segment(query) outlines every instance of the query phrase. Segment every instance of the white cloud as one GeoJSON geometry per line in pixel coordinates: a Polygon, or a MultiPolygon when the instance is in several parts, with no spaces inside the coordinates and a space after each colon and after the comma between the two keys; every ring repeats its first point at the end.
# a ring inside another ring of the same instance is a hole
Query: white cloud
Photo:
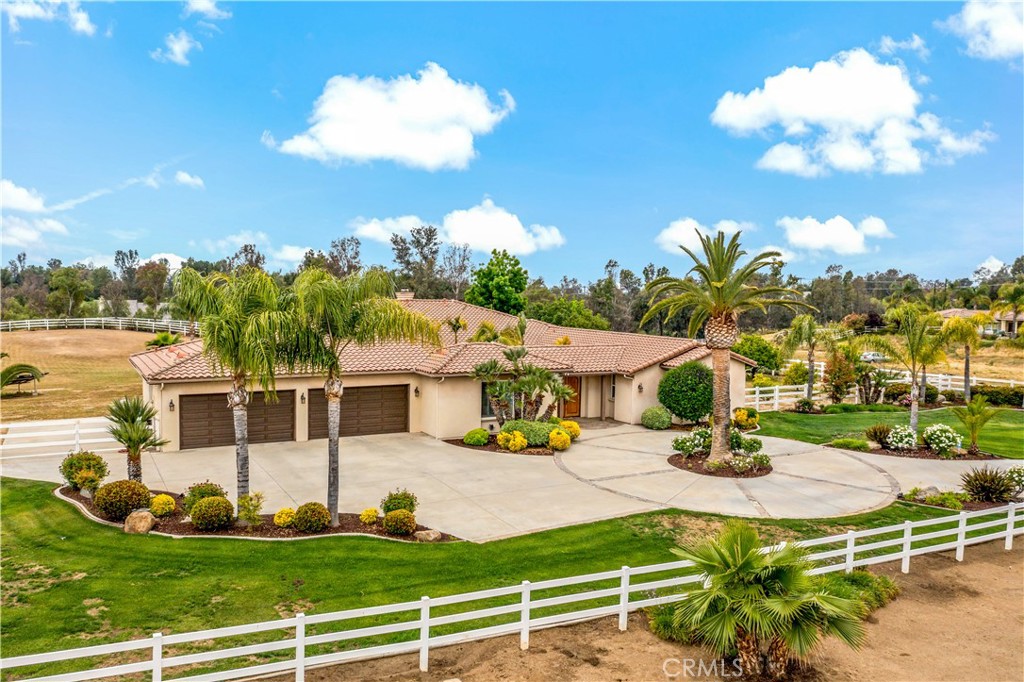
{"type": "Polygon", "coordinates": [[[179,29],[177,33],[169,33],[165,38],[165,48],[158,48],[150,52],[150,57],[159,62],[171,62],[183,66],[189,66],[188,54],[194,49],[203,50],[202,45],[183,29],[179,29]]]}
{"type": "Polygon", "coordinates": [[[713,227],[717,231],[730,235],[741,231],[748,232],[758,229],[754,223],[747,221],[737,221],[728,219],[724,219],[715,223],[713,227]]]}
{"type": "Polygon", "coordinates": [[[175,270],[179,270],[187,259],[172,252],[161,252],[159,253],[155,253],[148,258],[145,262],[153,262],[161,260],[167,260],[169,269],[173,271],[175,270]]]}
{"type": "Polygon", "coordinates": [[[991,255],[976,266],[975,272],[985,270],[991,273],[998,273],[1006,264],[1002,261],[994,256],[991,255]]]}
{"type": "Polygon", "coordinates": [[[212,254],[222,256],[232,254],[244,244],[253,244],[259,247],[267,247],[270,243],[270,238],[265,232],[245,230],[217,239],[206,238],[200,241],[201,245],[212,254]]]}
{"type": "Polygon", "coordinates": [[[785,231],[787,242],[791,247],[816,251],[831,251],[841,255],[861,254],[867,252],[866,238],[890,238],[894,236],[882,218],[869,216],[859,222],[856,226],[846,218],[838,215],[823,222],[809,216],[802,219],[793,217],[782,217],[775,223],[785,231]]]}
{"type": "Polygon", "coordinates": [[[34,213],[47,211],[43,195],[31,188],[23,188],[6,179],[1,179],[0,184],[0,204],[4,210],[9,210],[34,213]]]}
{"type": "Polygon", "coordinates": [[[927,47],[925,41],[920,36],[915,33],[909,38],[902,41],[898,41],[887,35],[883,36],[880,43],[879,52],[883,54],[892,55],[900,51],[910,51],[916,54],[919,59],[925,60],[930,56],[930,51],[927,47]]]}
{"type": "Polygon", "coordinates": [[[816,178],[831,171],[899,174],[921,172],[925,163],[949,163],[964,155],[981,153],[995,135],[987,130],[976,130],[962,136],[945,127],[935,114],[917,111],[922,99],[901,63],[882,63],[860,47],[807,68],[794,66],[766,79],[763,86],[746,93],[726,92],[719,100],[710,120],[716,125],[738,135],[768,134],[780,129],[783,136],[797,139],[775,143],[756,163],[757,168],[816,178]]]}
{"type": "Polygon", "coordinates": [[[198,14],[210,20],[221,20],[231,18],[232,15],[230,11],[217,6],[216,0],[186,0],[186,5],[183,14],[184,18],[194,14],[198,14]]]}
{"type": "Polygon", "coordinates": [[[1024,4],[1018,1],[1012,2],[994,2],[979,0],[968,0],[960,11],[943,22],[937,22],[938,26],[957,35],[965,41],[967,54],[973,57],[991,60],[1016,60],[1024,54],[1024,4]]]}
{"type": "Polygon", "coordinates": [[[769,244],[757,249],[757,253],[766,252],[777,252],[780,254],[779,258],[785,263],[791,263],[800,259],[799,254],[785,247],[769,244]]]}
{"type": "Polygon", "coordinates": [[[306,252],[311,248],[285,244],[271,252],[271,256],[272,260],[293,267],[302,261],[306,252]]]}
{"type": "Polygon", "coordinates": [[[17,216],[4,215],[0,219],[0,231],[3,237],[3,242],[6,247],[29,247],[38,246],[43,243],[45,234],[68,235],[68,230],[64,224],[51,218],[44,218],[28,219],[17,216]]]}
{"type": "Polygon", "coordinates": [[[196,175],[193,175],[179,169],[175,174],[175,183],[189,187],[199,189],[205,189],[205,184],[202,178],[196,175]]]}
{"type": "Polygon", "coordinates": [[[427,223],[414,215],[407,215],[392,218],[376,219],[378,218],[367,219],[361,216],[350,222],[350,226],[353,227],[356,236],[384,243],[390,243],[390,239],[393,234],[408,235],[411,230],[427,223]]]}
{"type": "Polygon", "coordinates": [[[82,8],[77,0],[21,0],[13,1],[9,0],[0,3],[0,11],[8,16],[9,30],[13,33],[20,31],[22,21],[29,20],[54,21],[59,19],[65,21],[73,32],[90,36],[95,35],[96,27],[92,22],[87,12],[82,8]]]}
{"type": "Polygon", "coordinates": [[[656,236],[654,241],[663,250],[674,255],[686,255],[679,247],[684,246],[692,251],[700,251],[701,245],[698,234],[705,236],[712,236],[719,231],[729,236],[740,231],[750,231],[757,228],[752,222],[730,220],[728,219],[718,221],[711,229],[691,217],[685,217],[680,219],[673,221],[656,236]]]}
{"type": "MultiPolygon", "coordinates": [[[[482,86],[453,80],[439,64],[430,62],[415,75],[407,74],[387,80],[375,77],[337,76],[330,79],[315,103],[308,130],[284,141],[276,147],[279,151],[317,160],[323,163],[352,162],[359,163],[377,160],[390,160],[409,167],[429,170],[464,169],[477,154],[474,144],[475,136],[487,134],[515,109],[515,102],[508,92],[500,91],[501,104],[494,104],[482,86]]],[[[261,140],[269,146],[274,146],[274,137],[266,131],[261,140]]]]}

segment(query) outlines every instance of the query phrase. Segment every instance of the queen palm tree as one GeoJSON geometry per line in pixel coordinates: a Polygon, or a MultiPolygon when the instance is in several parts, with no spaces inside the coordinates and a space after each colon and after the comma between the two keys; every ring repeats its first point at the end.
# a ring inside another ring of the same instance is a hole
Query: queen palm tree
{"type": "Polygon", "coordinates": [[[440,345],[437,326],[422,314],[409,310],[394,298],[395,286],[390,276],[381,269],[372,269],[339,279],[324,269],[312,267],[303,270],[296,278],[292,287],[293,304],[289,332],[277,350],[291,371],[297,367],[326,374],[324,391],[327,402],[328,434],[328,468],[327,507],[330,512],[332,525],[338,525],[340,403],[343,393],[343,369],[339,355],[350,345],[365,346],[388,342],[418,342],[440,345]]]}
{"type": "Polygon", "coordinates": [[[807,355],[808,377],[806,391],[806,398],[813,400],[814,385],[816,377],[815,360],[815,353],[818,347],[823,347],[829,352],[836,352],[838,348],[840,330],[836,326],[818,324],[812,315],[808,314],[795,316],[789,329],[781,331],[776,335],[775,340],[780,346],[780,356],[785,357],[790,357],[796,349],[802,346],[807,349],[807,355]]]}
{"type": "Polygon", "coordinates": [[[1024,311],[1024,280],[1014,282],[1007,282],[999,287],[996,301],[992,306],[992,311],[996,313],[1002,313],[1009,316],[1013,322],[1012,333],[1015,338],[1019,333],[1020,322],[1018,318],[1024,311]]]}
{"type": "Polygon", "coordinates": [[[931,332],[931,328],[938,326],[942,320],[937,314],[923,311],[914,304],[903,304],[886,312],[886,320],[897,325],[896,340],[880,336],[873,336],[865,342],[871,346],[905,367],[910,374],[911,396],[910,428],[917,434],[920,390],[918,383],[924,365],[933,360],[936,346],[936,335],[931,332]]]}
{"type": "Polygon", "coordinates": [[[730,412],[730,349],[738,337],[737,319],[745,310],[765,310],[768,305],[779,305],[791,310],[814,308],[798,298],[800,292],[779,286],[756,286],[751,283],[760,270],[772,266],[781,255],[775,251],[761,252],[741,266],[738,261],[747,253],[740,247],[738,231],[726,244],[724,234],[719,232],[714,238],[698,233],[703,253],[703,260],[686,246],[679,246],[695,263],[690,271],[695,277],[676,278],[665,276],[654,279],[646,287],[654,301],[641,321],[641,328],[664,311],[666,321],[684,311],[691,311],[688,333],[693,338],[704,328],[707,346],[712,350],[714,382],[712,449],[709,460],[731,460],[729,444],[730,412]]]}
{"type": "Polygon", "coordinates": [[[947,319],[943,324],[942,331],[945,338],[949,344],[963,346],[964,352],[964,389],[963,393],[965,402],[971,402],[971,386],[970,373],[971,351],[979,347],[981,339],[977,328],[994,321],[991,315],[984,313],[977,313],[968,318],[954,316],[947,319]]]}

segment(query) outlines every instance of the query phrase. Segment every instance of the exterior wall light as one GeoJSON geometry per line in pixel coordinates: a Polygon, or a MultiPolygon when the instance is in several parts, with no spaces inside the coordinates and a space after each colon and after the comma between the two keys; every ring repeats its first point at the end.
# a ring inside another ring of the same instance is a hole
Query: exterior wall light
{"type": "Polygon", "coordinates": [[[420,396],[420,389],[417,385],[414,389],[414,396],[417,398],[421,397],[420,396]]]}
{"type": "Polygon", "coordinates": [[[306,401],[306,396],[304,391],[300,395],[300,403],[305,405],[306,401]]]}
{"type": "Polygon", "coordinates": [[[174,402],[172,398],[169,402],[168,408],[170,412],[174,412],[175,408],[174,402]]]}
{"type": "Polygon", "coordinates": [[[638,393],[643,393],[644,389],[643,384],[641,383],[639,384],[638,385],[638,393]]]}

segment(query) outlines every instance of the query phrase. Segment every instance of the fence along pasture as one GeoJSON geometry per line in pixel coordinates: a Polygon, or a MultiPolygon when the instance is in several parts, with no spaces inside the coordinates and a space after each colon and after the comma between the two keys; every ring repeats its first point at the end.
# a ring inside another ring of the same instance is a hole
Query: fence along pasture
{"type": "MultiPolygon", "coordinates": [[[[62,664],[64,669],[46,671],[28,682],[76,682],[149,672],[151,680],[162,681],[166,672],[188,666],[171,679],[183,682],[210,682],[293,671],[296,681],[303,682],[307,668],[406,653],[417,653],[420,671],[428,671],[430,651],[454,644],[506,635],[518,635],[520,648],[528,649],[532,631],[603,617],[617,616],[619,630],[627,630],[629,613],[647,607],[675,602],[685,598],[687,587],[702,580],[689,561],[676,561],[640,567],[628,567],[585,575],[537,581],[471,592],[319,614],[300,614],[285,619],[177,634],[154,633],[151,637],[80,648],[0,659],[0,668],[6,670],[62,664]],[[121,661],[130,653],[141,660],[104,666],[101,657],[116,654],[121,661]],[[69,661],[91,661],[96,667],[66,668],[69,661]],[[244,657],[240,667],[221,667],[216,663],[244,657]],[[261,655],[271,660],[254,663],[250,658],[261,655]],[[345,623],[349,628],[323,627],[345,623]],[[223,648],[202,648],[216,642],[223,648]],[[343,647],[362,640],[363,646],[343,647]]],[[[964,560],[966,546],[1000,539],[1009,551],[1015,536],[1024,534],[1024,503],[1002,507],[857,531],[796,542],[810,551],[814,575],[842,571],[898,560],[904,573],[910,572],[912,557],[953,549],[957,561],[964,560]]]]}

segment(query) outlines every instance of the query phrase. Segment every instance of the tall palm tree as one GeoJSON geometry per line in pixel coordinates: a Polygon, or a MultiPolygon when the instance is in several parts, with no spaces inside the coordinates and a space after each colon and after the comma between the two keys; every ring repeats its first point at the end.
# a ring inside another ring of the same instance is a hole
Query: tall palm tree
{"type": "Polygon", "coordinates": [[[999,287],[996,301],[992,306],[992,311],[1010,316],[1013,322],[1012,333],[1014,337],[1018,336],[1021,322],[1017,319],[1024,311],[1024,280],[1014,282],[1007,282],[999,287]]]}
{"type": "Polygon", "coordinates": [[[984,313],[977,313],[968,318],[952,316],[943,323],[942,331],[945,338],[951,345],[963,346],[964,352],[964,389],[963,393],[965,402],[971,402],[971,388],[970,373],[971,351],[979,347],[981,339],[977,328],[994,321],[991,315],[984,313]]]}
{"type": "Polygon", "coordinates": [[[910,428],[917,434],[920,390],[918,383],[923,365],[934,358],[936,335],[930,331],[941,323],[941,318],[936,314],[923,311],[913,304],[903,304],[886,312],[885,316],[888,322],[897,324],[896,340],[881,336],[873,336],[866,342],[871,346],[905,367],[910,374],[911,394],[910,428]]]}
{"type": "Polygon", "coordinates": [[[703,253],[703,259],[685,246],[679,246],[695,263],[684,279],[665,276],[654,279],[646,287],[654,301],[641,321],[640,327],[664,312],[666,321],[686,310],[692,311],[687,333],[693,338],[704,328],[707,346],[712,350],[714,382],[712,449],[708,459],[722,461],[732,459],[729,445],[730,411],[730,349],[738,337],[737,319],[744,312],[750,310],[765,310],[768,305],[779,305],[791,310],[814,308],[798,298],[800,292],[779,286],[755,286],[750,283],[761,269],[771,267],[782,254],[774,251],[762,252],[740,266],[739,261],[747,253],[740,247],[738,231],[726,244],[724,234],[720,232],[713,238],[697,232],[703,253]]]}
{"type": "Polygon", "coordinates": [[[785,357],[790,357],[796,349],[802,346],[807,349],[807,355],[808,377],[806,391],[806,399],[813,399],[814,385],[816,377],[815,360],[815,353],[818,347],[822,347],[829,352],[836,352],[838,347],[840,330],[835,326],[818,324],[812,315],[808,314],[795,316],[789,329],[781,331],[776,335],[775,340],[780,346],[780,356],[785,357]]]}
{"type": "Polygon", "coordinates": [[[157,411],[151,404],[145,402],[140,396],[116,399],[108,406],[108,418],[111,424],[108,428],[108,433],[126,449],[128,479],[142,482],[142,474],[141,455],[143,451],[161,446],[169,442],[158,437],[149,422],[156,417],[157,411]]]}
{"type": "Polygon", "coordinates": [[[275,385],[278,344],[291,328],[288,301],[270,275],[257,268],[242,267],[230,274],[215,272],[204,277],[186,266],[175,275],[174,293],[179,305],[186,306],[198,316],[203,329],[202,339],[204,353],[218,369],[227,373],[231,381],[231,389],[227,395],[227,407],[232,410],[234,422],[238,500],[249,494],[249,466],[247,414],[251,386],[258,382],[267,401],[276,400],[275,385]]]}
{"type": "Polygon", "coordinates": [[[440,345],[437,326],[422,314],[409,310],[394,298],[395,286],[390,276],[382,270],[372,269],[339,279],[324,269],[310,266],[296,277],[292,287],[293,304],[290,330],[277,350],[291,371],[297,367],[326,374],[324,391],[327,402],[328,434],[328,470],[327,507],[330,512],[332,525],[338,525],[340,404],[343,394],[343,369],[339,355],[350,345],[365,346],[388,342],[419,342],[440,345]]]}

